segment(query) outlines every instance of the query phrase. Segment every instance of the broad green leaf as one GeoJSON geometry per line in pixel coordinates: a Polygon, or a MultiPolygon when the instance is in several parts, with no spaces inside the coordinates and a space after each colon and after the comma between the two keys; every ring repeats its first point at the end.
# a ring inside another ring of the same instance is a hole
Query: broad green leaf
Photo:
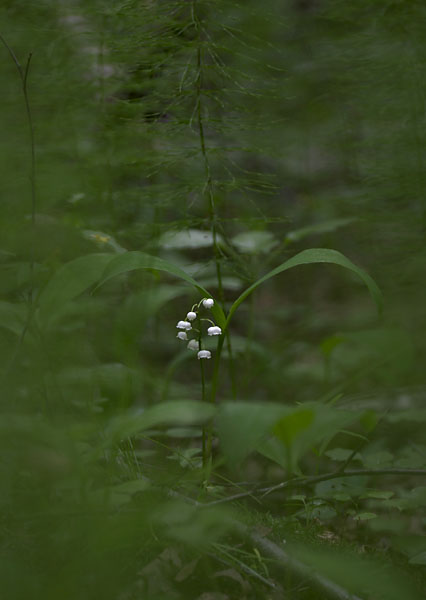
{"type": "Polygon", "coordinates": [[[325,448],[328,443],[338,432],[342,431],[342,427],[357,419],[356,413],[342,411],[322,404],[311,403],[300,406],[288,408],[280,419],[275,422],[275,426],[271,429],[275,437],[261,441],[256,448],[259,452],[271,460],[294,473],[300,473],[298,466],[300,459],[308,452],[321,443],[325,448]]]}
{"type": "Polygon", "coordinates": [[[254,451],[261,442],[270,432],[275,422],[288,411],[288,408],[272,403],[233,402],[221,404],[216,420],[216,423],[221,449],[232,465],[240,463],[250,452],[254,451]]]}
{"type": "Polygon", "coordinates": [[[55,313],[59,310],[68,302],[72,300],[98,281],[106,265],[116,256],[112,254],[101,254],[95,253],[79,257],[61,266],[46,285],[39,298],[39,317],[42,323],[47,324],[55,313]]]}
{"type": "Polygon", "coordinates": [[[336,501],[346,502],[350,500],[351,498],[349,494],[339,492],[332,495],[333,499],[338,500],[336,501]]]}
{"type": "Polygon", "coordinates": [[[256,449],[259,453],[267,458],[272,461],[275,462],[284,469],[288,469],[288,457],[286,452],[281,442],[275,437],[271,438],[261,441],[261,443],[257,445],[256,449]]]}
{"type": "Polygon", "coordinates": [[[392,498],[388,500],[384,500],[383,503],[384,507],[389,508],[395,508],[401,511],[405,510],[409,507],[409,503],[407,499],[403,498],[392,498]]]}
{"type": "Polygon", "coordinates": [[[365,521],[373,519],[377,517],[377,515],[376,513],[368,512],[364,512],[354,515],[354,520],[359,521],[365,521]]]}
{"type": "Polygon", "coordinates": [[[279,274],[296,266],[319,263],[328,263],[338,265],[350,270],[358,275],[365,283],[380,312],[383,304],[381,292],[374,280],[363,270],[358,267],[342,254],[334,250],[322,248],[305,250],[297,254],[277,267],[255,282],[241,294],[233,304],[230,310],[227,320],[228,324],[234,313],[243,301],[264,282],[279,274]]]}
{"type": "Polygon", "coordinates": [[[357,413],[340,410],[334,407],[317,403],[308,403],[293,408],[291,414],[286,415],[274,429],[274,433],[283,445],[283,451],[286,457],[286,465],[293,473],[297,470],[300,459],[310,450],[319,445],[326,447],[331,439],[346,426],[358,419],[357,413]]]}
{"type": "MultiPolygon", "coordinates": [[[[157,257],[152,256],[138,251],[131,251],[114,257],[107,265],[103,273],[100,281],[98,287],[102,285],[112,277],[135,270],[142,269],[152,269],[166,272],[185,281],[195,287],[202,296],[211,297],[210,293],[182,269],[174,264],[157,257]]],[[[225,315],[216,301],[211,310],[217,324],[223,328],[225,325],[225,315]]]]}
{"type": "Polygon", "coordinates": [[[369,490],[365,495],[366,497],[376,499],[385,499],[383,500],[389,499],[394,495],[394,491],[376,490],[369,490]]]}
{"type": "Polygon", "coordinates": [[[335,435],[343,426],[352,422],[358,418],[356,413],[342,411],[335,408],[313,403],[306,404],[301,406],[285,406],[268,402],[264,403],[235,402],[223,404],[219,409],[216,422],[221,448],[232,465],[240,462],[251,452],[256,450],[282,466],[296,472],[298,462],[314,445],[329,437],[335,435]],[[275,438],[271,438],[271,434],[275,434],[275,438]]]}
{"type": "Polygon", "coordinates": [[[214,416],[216,408],[211,404],[187,400],[189,401],[176,401],[164,402],[150,407],[139,414],[128,414],[117,417],[112,420],[109,425],[106,432],[106,438],[115,441],[131,437],[153,427],[164,425],[175,425],[184,426],[204,422],[214,416]]]}
{"type": "Polygon", "coordinates": [[[290,447],[295,438],[303,431],[307,429],[312,423],[315,417],[312,409],[304,409],[297,411],[283,417],[274,425],[273,432],[276,436],[285,446],[290,447]]]}

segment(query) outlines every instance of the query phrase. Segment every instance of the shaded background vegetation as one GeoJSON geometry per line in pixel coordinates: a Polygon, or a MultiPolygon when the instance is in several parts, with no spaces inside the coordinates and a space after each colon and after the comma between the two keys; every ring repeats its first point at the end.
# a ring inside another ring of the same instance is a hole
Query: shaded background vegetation
{"type": "Polygon", "coordinates": [[[285,592],[296,598],[325,597],[301,576],[278,577],[254,544],[237,541],[231,520],[238,517],[278,540],[289,539],[294,554],[364,598],[420,598],[426,548],[423,535],[425,487],[420,475],[362,478],[331,490],[328,482],[252,500],[230,502],[199,512],[174,493],[208,502],[257,485],[270,485],[294,475],[330,472],[354,453],[354,467],[423,469],[426,464],[424,430],[425,286],[425,7],[421,1],[306,0],[162,2],[158,0],[69,2],[4,0],[0,9],[1,32],[23,65],[33,52],[28,81],[36,144],[36,215],[32,226],[28,124],[17,69],[4,47],[0,56],[1,95],[0,184],[0,350],[2,369],[2,580],[9,597],[78,598],[265,598],[285,592]],[[233,359],[225,351],[218,395],[219,403],[270,403],[291,408],[307,401],[355,413],[353,422],[309,440],[294,471],[246,443],[258,433],[256,421],[221,418],[212,481],[199,491],[206,477],[200,466],[200,423],[205,414],[163,414],[137,429],[136,420],[161,403],[200,400],[199,364],[175,339],[175,324],[200,297],[187,284],[155,270],[136,271],[114,278],[95,290],[105,258],[83,268],[81,292],[67,298],[67,275],[57,296],[45,292],[61,266],[81,256],[142,251],[181,266],[227,307],[257,278],[297,252],[312,247],[336,248],[372,275],[384,293],[385,307],[380,319],[361,281],[349,272],[326,265],[302,266],[269,282],[244,303],[232,323],[233,359]],[[223,291],[218,288],[217,262],[221,270],[223,291]],[[211,189],[216,213],[208,206],[211,189]]]}

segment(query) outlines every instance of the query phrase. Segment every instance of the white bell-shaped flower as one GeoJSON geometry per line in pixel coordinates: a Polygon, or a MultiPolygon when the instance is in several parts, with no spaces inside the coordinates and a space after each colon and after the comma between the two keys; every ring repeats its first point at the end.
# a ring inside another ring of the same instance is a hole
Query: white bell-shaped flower
{"type": "Polygon", "coordinates": [[[210,359],[211,357],[211,352],[208,350],[200,350],[197,355],[197,358],[200,359],[210,359]]]}
{"type": "Polygon", "coordinates": [[[222,331],[220,327],[216,326],[212,326],[208,328],[207,332],[209,336],[214,336],[223,334],[222,333],[222,331]]]}
{"type": "Polygon", "coordinates": [[[214,300],[211,298],[206,298],[208,299],[204,299],[203,302],[202,301],[204,307],[210,309],[214,304],[214,300]]]}
{"type": "Polygon", "coordinates": [[[182,320],[177,323],[176,328],[181,329],[188,331],[192,329],[192,326],[190,322],[182,320]]]}
{"type": "Polygon", "coordinates": [[[193,350],[195,351],[199,349],[199,344],[197,340],[193,339],[191,340],[190,340],[187,346],[188,349],[193,350]]]}
{"type": "Polygon", "coordinates": [[[188,311],[186,318],[188,321],[192,321],[196,319],[197,315],[194,311],[190,311],[189,313],[188,311]]]}
{"type": "Polygon", "coordinates": [[[186,331],[182,331],[178,332],[176,337],[181,340],[185,340],[184,341],[188,339],[186,331]]]}

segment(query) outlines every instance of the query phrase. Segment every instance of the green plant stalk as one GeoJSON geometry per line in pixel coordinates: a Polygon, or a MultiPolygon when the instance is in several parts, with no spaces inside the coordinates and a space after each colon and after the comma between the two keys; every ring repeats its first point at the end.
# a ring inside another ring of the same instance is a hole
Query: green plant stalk
{"type": "Polygon", "coordinates": [[[29,306],[27,318],[13,354],[5,370],[6,373],[9,373],[19,353],[25,339],[26,334],[29,329],[35,310],[34,293],[35,245],[35,226],[36,204],[36,172],[35,149],[35,141],[34,128],[30,103],[29,100],[27,82],[32,57],[32,53],[28,54],[27,61],[24,69],[12,49],[4,38],[0,33],[0,39],[8,52],[16,67],[20,78],[24,100],[29,130],[31,163],[30,170],[31,210],[31,223],[30,252],[30,279],[29,306]]]}
{"type": "MultiPolygon", "coordinates": [[[[207,437],[211,436],[210,432],[211,426],[209,423],[207,430],[205,426],[203,426],[202,433],[202,458],[203,468],[207,467],[206,466],[209,454],[207,454],[207,437]]],[[[202,388],[202,401],[205,402],[205,376],[203,359],[200,359],[201,382],[202,388]]]]}
{"type": "MultiPolygon", "coordinates": [[[[225,336],[221,334],[218,341],[212,377],[211,394],[210,398],[212,404],[216,403],[216,397],[218,385],[219,370],[223,345],[224,344],[225,336]]],[[[212,445],[212,439],[213,435],[212,428],[211,424],[209,424],[208,431],[207,444],[207,448],[206,450],[208,458],[211,457],[212,445]]]]}
{"type": "MultiPolygon", "coordinates": [[[[206,451],[208,432],[205,425],[203,425],[202,432],[202,461],[203,469],[205,469],[207,464],[207,460],[208,456],[206,451]]],[[[201,380],[202,394],[202,401],[205,402],[206,401],[205,378],[204,364],[203,359],[199,359],[200,367],[201,380]]],[[[202,343],[201,320],[199,315],[197,319],[198,329],[198,344],[199,352],[202,348],[202,343]]],[[[211,427],[210,425],[207,427],[211,427]]]]}
{"type": "MultiPolygon", "coordinates": [[[[217,218],[213,190],[213,185],[210,164],[206,147],[202,107],[203,66],[201,42],[201,26],[196,11],[197,0],[193,0],[192,5],[192,18],[193,24],[197,33],[197,53],[196,57],[197,75],[195,83],[196,95],[196,110],[201,153],[204,163],[206,181],[204,191],[208,199],[208,212],[213,241],[213,248],[218,288],[218,298],[222,305],[224,301],[224,295],[220,257],[221,252],[217,242],[217,218]]],[[[236,397],[235,372],[233,362],[232,349],[229,332],[227,329],[224,333],[227,339],[228,344],[230,376],[233,396],[236,397]]],[[[219,340],[217,350],[213,380],[211,401],[214,403],[216,400],[217,382],[221,352],[223,344],[219,340]]],[[[206,461],[211,457],[212,439],[212,427],[210,423],[208,427],[207,436],[206,461]]]]}
{"type": "Polygon", "coordinates": [[[218,292],[219,300],[223,303],[224,297],[221,268],[219,255],[220,251],[217,242],[217,234],[216,215],[210,164],[206,148],[201,98],[202,84],[202,61],[201,38],[200,24],[195,12],[196,0],[194,0],[193,5],[192,14],[193,22],[197,32],[197,75],[195,83],[196,89],[196,107],[199,136],[201,152],[204,162],[206,181],[205,190],[208,200],[208,210],[210,225],[212,233],[215,262],[218,285],[218,292]]]}
{"type": "MultiPolygon", "coordinates": [[[[35,244],[34,226],[35,228],[36,200],[35,173],[36,172],[35,163],[35,143],[34,128],[31,109],[28,94],[27,81],[32,57],[32,53],[29,53],[25,67],[23,68],[12,49],[8,44],[3,36],[0,33],[0,39],[10,55],[17,69],[21,81],[22,91],[24,99],[29,130],[30,142],[31,165],[30,172],[31,200],[31,220],[32,230],[30,248],[30,283],[29,304],[33,305],[34,287],[35,244]]],[[[32,315],[31,310],[28,315],[32,315]]]]}
{"type": "Polygon", "coordinates": [[[225,332],[225,336],[226,338],[228,351],[229,361],[229,371],[231,383],[231,390],[233,399],[236,400],[237,398],[237,393],[236,380],[235,369],[232,350],[231,337],[228,328],[225,332]]]}

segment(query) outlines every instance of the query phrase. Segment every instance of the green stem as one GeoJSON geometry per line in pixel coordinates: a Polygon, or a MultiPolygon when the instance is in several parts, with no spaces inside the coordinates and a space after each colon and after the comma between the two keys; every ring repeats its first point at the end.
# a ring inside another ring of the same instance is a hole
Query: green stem
{"type": "MultiPolygon", "coordinates": [[[[195,83],[196,91],[196,110],[199,136],[201,153],[204,163],[206,183],[205,182],[204,192],[207,196],[208,202],[208,212],[213,241],[213,248],[218,288],[218,298],[223,307],[224,299],[224,294],[221,265],[221,251],[217,241],[218,237],[217,230],[217,217],[213,189],[213,185],[211,173],[211,169],[206,145],[202,107],[203,71],[203,55],[201,41],[201,24],[198,17],[196,9],[197,5],[197,0],[193,0],[192,5],[192,21],[197,34],[197,53],[196,57],[197,75],[195,83]]],[[[229,366],[232,390],[235,399],[236,396],[235,371],[233,361],[232,349],[228,331],[226,334],[228,343],[229,359],[229,366]]],[[[212,402],[215,402],[216,396],[219,366],[220,357],[223,341],[218,343],[218,351],[215,362],[214,380],[212,384],[212,402]]]]}
{"type": "Polygon", "coordinates": [[[29,130],[30,142],[31,165],[30,174],[31,196],[31,220],[32,230],[30,248],[30,287],[29,302],[31,306],[33,302],[34,286],[35,242],[34,229],[35,225],[36,203],[35,174],[35,145],[34,128],[31,109],[28,95],[27,84],[28,76],[32,57],[32,53],[29,53],[25,67],[23,68],[12,49],[0,33],[0,39],[10,55],[17,69],[21,82],[29,130]]]}
{"type": "MultiPolygon", "coordinates": [[[[206,442],[208,437],[210,437],[210,424],[206,432],[206,426],[203,426],[202,435],[202,458],[203,468],[205,468],[207,463],[208,456],[207,452],[207,444],[206,442]]],[[[205,381],[204,364],[203,359],[200,359],[201,378],[202,390],[202,401],[205,402],[205,381]]]]}
{"type": "Polygon", "coordinates": [[[237,397],[236,379],[232,349],[231,338],[229,331],[227,328],[225,334],[226,338],[229,358],[229,370],[231,382],[231,386],[232,396],[235,401],[237,397]]]}
{"type": "Polygon", "coordinates": [[[218,286],[218,298],[223,304],[224,298],[220,258],[220,252],[217,241],[217,218],[216,214],[210,165],[205,140],[204,124],[202,114],[202,104],[201,100],[202,94],[202,51],[200,41],[200,26],[197,18],[195,21],[198,37],[197,58],[196,98],[197,114],[197,118],[201,151],[204,163],[206,180],[205,190],[208,200],[208,209],[210,226],[212,233],[215,262],[218,286]]]}
{"type": "MultiPolygon", "coordinates": [[[[202,432],[202,461],[203,469],[207,468],[206,467],[208,456],[206,452],[206,441],[208,437],[206,427],[207,426],[203,425],[202,432]]],[[[204,364],[203,359],[199,359],[200,366],[201,380],[202,394],[202,398],[203,404],[206,400],[205,379],[204,364]]],[[[198,323],[198,347],[200,352],[202,349],[202,341],[201,324],[201,320],[199,315],[197,319],[198,323]]]]}
{"type": "Polygon", "coordinates": [[[213,373],[212,377],[211,400],[213,404],[216,402],[216,396],[218,384],[219,369],[220,365],[221,358],[221,354],[225,338],[224,335],[220,335],[218,341],[217,350],[216,352],[213,373]]]}
{"type": "Polygon", "coordinates": [[[30,172],[31,202],[31,223],[30,252],[30,277],[29,308],[27,318],[16,347],[7,367],[6,372],[10,371],[19,353],[24,341],[26,334],[29,329],[33,315],[35,311],[34,300],[34,292],[35,284],[34,280],[35,260],[35,227],[36,205],[36,172],[34,128],[31,109],[28,94],[27,84],[29,71],[32,57],[32,53],[29,53],[25,67],[23,68],[12,49],[6,41],[4,37],[0,34],[0,40],[7,50],[17,69],[21,82],[25,105],[29,130],[31,163],[30,172]]]}

